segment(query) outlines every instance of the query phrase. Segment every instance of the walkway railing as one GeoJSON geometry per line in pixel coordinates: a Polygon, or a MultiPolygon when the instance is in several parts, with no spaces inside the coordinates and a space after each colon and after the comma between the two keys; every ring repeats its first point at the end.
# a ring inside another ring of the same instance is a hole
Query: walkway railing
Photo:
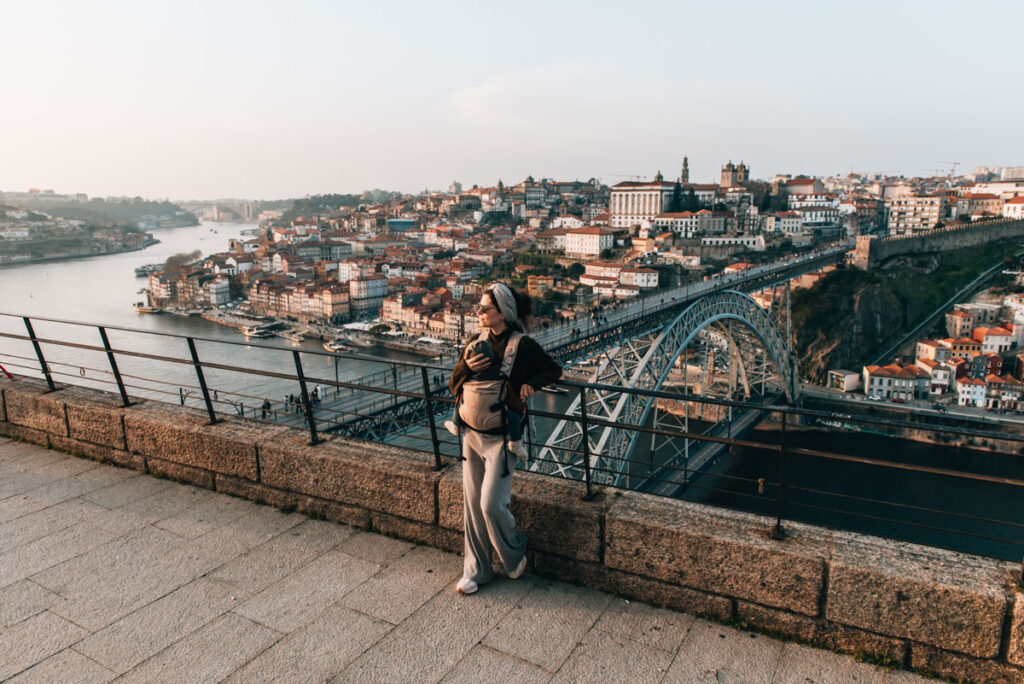
{"type": "MultiPolygon", "coordinates": [[[[581,440],[577,448],[556,447],[546,463],[537,456],[544,441],[544,424],[567,419],[580,423],[584,434],[599,427],[614,427],[650,437],[650,452],[627,463],[636,489],[773,516],[772,536],[784,537],[786,520],[798,520],[1014,560],[1024,557],[1024,437],[993,423],[982,428],[926,422],[911,413],[906,420],[885,415],[856,416],[755,402],[728,401],[669,391],[653,391],[562,381],[543,403],[535,399],[526,438],[532,458],[520,467],[542,471],[545,464],[571,464],[585,484],[588,498],[600,493],[601,472],[590,440],[581,440]],[[644,425],[611,424],[587,415],[567,416],[558,403],[589,389],[637,394],[654,400],[665,419],[644,425]],[[761,425],[744,435],[731,432],[742,415],[761,425]],[[928,448],[898,436],[910,430],[931,440],[928,448]],[[696,468],[690,455],[699,449],[718,450],[696,468]],[[719,430],[703,417],[706,412],[727,416],[719,430]],[[842,435],[840,445],[820,443],[831,434],[842,435]],[[858,440],[872,442],[870,453],[858,453],[858,440]],[[891,453],[876,453],[883,443],[891,453]]],[[[213,424],[229,414],[258,422],[285,424],[308,430],[310,444],[318,444],[326,432],[359,435],[429,452],[437,469],[458,458],[460,441],[440,426],[442,416],[452,411],[454,401],[445,386],[451,369],[443,365],[386,359],[366,354],[340,353],[0,313],[0,366],[12,375],[42,379],[52,392],[73,384],[116,392],[125,407],[142,398],[200,408],[213,424]],[[381,381],[370,385],[360,379],[373,376],[381,381]]],[[[864,402],[860,407],[880,414],[879,406],[864,402]]]]}

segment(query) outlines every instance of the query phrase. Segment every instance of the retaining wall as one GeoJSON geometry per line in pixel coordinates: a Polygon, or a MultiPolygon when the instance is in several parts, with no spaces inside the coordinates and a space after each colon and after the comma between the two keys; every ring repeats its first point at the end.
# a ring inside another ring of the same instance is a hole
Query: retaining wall
{"type": "Polygon", "coordinates": [[[856,241],[856,248],[853,262],[856,267],[866,270],[873,268],[891,257],[904,254],[952,251],[1009,238],[1024,236],[1024,220],[998,220],[983,221],[967,224],[955,224],[941,228],[912,235],[879,237],[871,236],[859,236],[856,241]]]}
{"type": "MultiPolygon", "coordinates": [[[[983,682],[1024,682],[1024,593],[1017,587],[1021,569],[1016,564],[792,522],[784,522],[785,539],[771,540],[769,518],[603,487],[594,501],[582,502],[583,484],[529,473],[517,473],[512,506],[520,526],[530,537],[529,558],[533,572],[681,610],[748,624],[841,651],[885,654],[900,663],[955,678],[983,682]]],[[[329,519],[453,551],[462,549],[462,488],[458,463],[436,472],[428,455],[395,447],[335,438],[311,448],[303,431],[255,424],[230,418],[209,427],[201,412],[148,401],[124,409],[115,395],[72,387],[48,394],[40,384],[0,381],[0,434],[151,473],[158,473],[206,488],[324,516],[329,519]]]]}

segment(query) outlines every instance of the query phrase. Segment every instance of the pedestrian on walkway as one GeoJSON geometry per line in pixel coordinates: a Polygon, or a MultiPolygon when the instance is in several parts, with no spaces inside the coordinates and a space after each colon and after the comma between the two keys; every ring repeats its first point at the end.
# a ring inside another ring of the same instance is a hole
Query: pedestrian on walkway
{"type": "MultiPolygon", "coordinates": [[[[492,553],[496,551],[510,578],[515,579],[522,575],[526,566],[526,535],[518,530],[509,507],[515,459],[507,447],[507,435],[467,429],[461,431],[462,451],[465,545],[464,572],[456,588],[461,593],[470,594],[492,579],[492,553]]],[[[508,374],[502,410],[525,414],[527,401],[538,389],[560,378],[561,368],[534,339],[524,335],[524,320],[530,313],[531,297],[495,281],[482,294],[477,312],[480,329],[486,329],[486,340],[493,351],[491,358],[481,352],[467,358],[466,353],[479,338],[474,337],[464,350],[452,374],[449,386],[455,398],[461,399],[464,385],[471,376],[494,366],[500,367],[513,337],[515,356],[508,374]]],[[[507,430],[507,421],[502,420],[502,428],[507,430]]]]}

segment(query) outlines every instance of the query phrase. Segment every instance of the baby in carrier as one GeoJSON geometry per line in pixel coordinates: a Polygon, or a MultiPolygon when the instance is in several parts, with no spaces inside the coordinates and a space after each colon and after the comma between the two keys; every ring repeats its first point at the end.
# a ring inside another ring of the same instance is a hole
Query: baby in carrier
{"type": "Polygon", "coordinates": [[[463,385],[461,398],[451,419],[445,421],[444,426],[452,435],[458,435],[461,427],[492,434],[500,434],[504,428],[507,439],[507,449],[519,458],[526,459],[528,455],[522,443],[523,433],[522,423],[523,414],[511,408],[503,401],[509,390],[508,378],[521,334],[514,332],[508,343],[505,356],[500,365],[495,363],[497,359],[493,348],[484,336],[470,343],[466,351],[467,359],[481,353],[491,362],[486,368],[471,375],[463,385]]]}

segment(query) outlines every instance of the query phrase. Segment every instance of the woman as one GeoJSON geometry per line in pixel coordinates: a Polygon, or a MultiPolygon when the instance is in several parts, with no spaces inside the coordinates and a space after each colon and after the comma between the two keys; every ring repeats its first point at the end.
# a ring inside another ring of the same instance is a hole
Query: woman
{"type": "MultiPolygon", "coordinates": [[[[513,457],[507,448],[505,436],[464,429],[462,433],[463,457],[465,555],[463,576],[456,586],[459,593],[470,594],[492,579],[492,546],[511,578],[516,580],[526,569],[526,535],[516,529],[514,517],[509,510],[513,465],[509,466],[508,460],[513,457]]],[[[481,329],[487,329],[487,340],[493,349],[493,363],[500,367],[512,331],[523,333],[523,321],[530,313],[530,297],[496,281],[487,287],[481,297],[477,312],[481,329]]],[[[519,339],[514,362],[509,375],[505,409],[525,413],[526,402],[537,389],[560,378],[561,368],[533,338],[524,336],[519,339]]],[[[485,354],[476,354],[467,358],[468,344],[452,374],[450,388],[454,396],[460,397],[463,386],[469,377],[488,368],[492,363],[485,354]]]]}

